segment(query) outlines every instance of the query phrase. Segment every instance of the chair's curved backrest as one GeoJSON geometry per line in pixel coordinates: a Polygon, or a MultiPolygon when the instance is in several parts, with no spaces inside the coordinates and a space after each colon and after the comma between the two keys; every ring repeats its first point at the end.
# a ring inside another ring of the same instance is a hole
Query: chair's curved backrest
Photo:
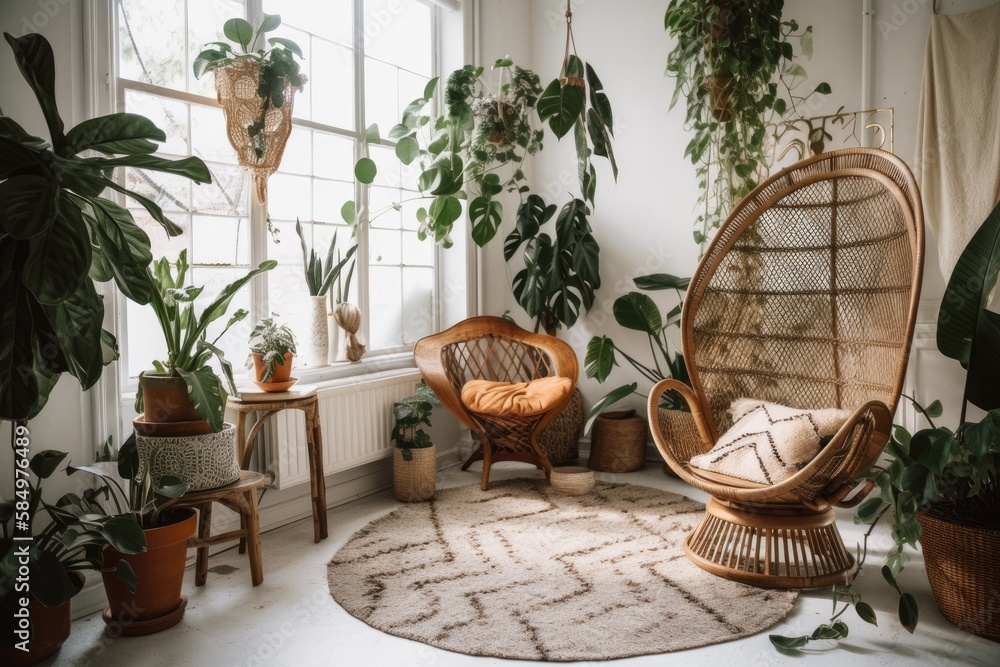
{"type": "Polygon", "coordinates": [[[921,282],[923,258],[923,222],[919,191],[907,166],[892,154],[874,149],[845,149],[802,161],[767,179],[737,205],[710,245],[690,284],[683,311],[683,348],[693,386],[720,433],[731,425],[726,411],[733,398],[746,396],[803,408],[836,407],[852,409],[869,400],[880,400],[894,411],[901,390],[910,347],[921,282]]]}
{"type": "Polygon", "coordinates": [[[414,357],[427,383],[452,412],[471,425],[471,418],[460,401],[462,387],[469,381],[475,379],[514,383],[525,382],[541,377],[557,375],[571,378],[576,383],[579,365],[572,348],[559,339],[530,332],[505,319],[491,316],[479,316],[463,321],[443,332],[421,339],[414,348],[414,357]]]}

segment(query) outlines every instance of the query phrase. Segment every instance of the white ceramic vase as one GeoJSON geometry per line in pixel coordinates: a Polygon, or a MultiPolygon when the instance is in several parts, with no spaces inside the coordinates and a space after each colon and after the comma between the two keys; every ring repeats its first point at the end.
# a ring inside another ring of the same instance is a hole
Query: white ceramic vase
{"type": "Polygon", "coordinates": [[[336,322],[335,314],[330,313],[328,317],[329,337],[328,360],[330,364],[342,360],[343,356],[344,336],[344,332],[336,322]]]}
{"type": "Polygon", "coordinates": [[[329,335],[327,301],[326,296],[311,296],[311,308],[309,322],[309,329],[306,336],[301,337],[300,343],[302,348],[299,356],[309,367],[327,366],[330,347],[329,335]]]}

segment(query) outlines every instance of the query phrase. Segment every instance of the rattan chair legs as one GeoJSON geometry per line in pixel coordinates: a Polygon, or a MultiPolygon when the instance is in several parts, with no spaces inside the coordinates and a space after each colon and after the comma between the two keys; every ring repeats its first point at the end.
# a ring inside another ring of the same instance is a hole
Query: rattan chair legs
{"type": "Polygon", "coordinates": [[[728,579],[757,586],[775,588],[817,588],[846,583],[854,577],[858,569],[855,559],[846,548],[837,527],[833,509],[817,513],[805,509],[728,503],[712,498],[708,502],[704,519],[684,541],[684,550],[689,559],[705,570],[728,579]]]}

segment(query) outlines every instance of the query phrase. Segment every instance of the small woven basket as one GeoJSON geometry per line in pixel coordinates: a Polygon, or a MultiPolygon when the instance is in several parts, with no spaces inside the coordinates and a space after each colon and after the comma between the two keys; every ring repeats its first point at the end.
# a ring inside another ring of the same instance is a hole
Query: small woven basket
{"type": "Polygon", "coordinates": [[[436,445],[422,448],[411,448],[412,460],[408,461],[403,458],[402,450],[398,447],[393,447],[393,481],[395,498],[402,502],[417,502],[429,500],[434,497],[436,489],[436,445]]]}
{"type": "Polygon", "coordinates": [[[554,491],[564,495],[576,496],[583,495],[591,491],[595,485],[595,476],[593,471],[583,467],[569,466],[570,467],[553,468],[550,477],[550,483],[554,491]]]}
{"type": "Polygon", "coordinates": [[[646,419],[636,416],[636,410],[605,412],[595,420],[592,433],[590,457],[588,463],[589,469],[616,473],[637,471],[643,467],[645,460],[648,429],[646,419]]]}
{"type": "Polygon", "coordinates": [[[922,529],[921,542],[928,577],[937,606],[946,618],[961,629],[995,641],[1000,641],[1000,568],[995,561],[1000,550],[1000,529],[962,525],[939,515],[932,509],[918,512],[917,517],[922,529]]]}
{"type": "Polygon", "coordinates": [[[571,463],[576,463],[579,458],[579,440],[585,420],[584,415],[582,396],[578,389],[574,389],[568,402],[555,419],[541,430],[537,436],[538,445],[546,455],[552,465],[563,465],[571,463]]]}

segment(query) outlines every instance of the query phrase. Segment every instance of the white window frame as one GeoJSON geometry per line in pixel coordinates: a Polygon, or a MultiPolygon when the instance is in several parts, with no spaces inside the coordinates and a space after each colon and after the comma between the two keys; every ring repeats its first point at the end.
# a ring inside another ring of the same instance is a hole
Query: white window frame
{"type": "MultiPolygon", "coordinates": [[[[85,45],[91,49],[88,60],[94,64],[90,72],[94,85],[90,112],[94,115],[124,110],[125,90],[135,90],[159,95],[184,102],[219,108],[217,100],[188,92],[120,78],[117,71],[118,23],[117,0],[93,0],[90,4],[85,33],[93,38],[85,45]],[[106,72],[103,83],[99,80],[101,71],[106,72]]],[[[369,153],[364,129],[368,126],[365,116],[364,0],[354,0],[354,22],[355,130],[347,130],[304,119],[293,118],[293,126],[313,129],[351,139],[355,142],[355,161],[369,153]]],[[[412,344],[381,350],[364,358],[361,363],[351,364],[343,362],[313,369],[302,369],[299,375],[305,381],[314,382],[402,367],[412,366],[412,344]]],[[[128,375],[127,300],[112,286],[105,292],[110,318],[122,352],[117,380],[115,389],[126,399],[137,390],[135,378],[128,375]]],[[[266,209],[248,192],[248,215],[251,267],[267,259],[268,237],[266,209]]],[[[355,270],[358,302],[369,304],[369,263],[368,230],[363,228],[358,235],[357,265],[355,270]]],[[[269,312],[267,273],[257,277],[249,286],[251,298],[251,318],[256,319],[269,312]]],[[[441,70],[440,7],[431,0],[416,0],[430,7],[432,12],[433,76],[437,76],[441,70]]],[[[432,314],[434,331],[439,329],[440,317],[439,299],[442,285],[440,248],[436,246],[434,254],[434,306],[432,314]]],[[[263,0],[246,0],[246,15],[251,24],[256,24],[263,12],[263,0]]],[[[359,210],[368,210],[368,186],[355,182],[355,197],[359,210]]],[[[370,317],[363,317],[362,335],[370,341],[370,317]]]]}

